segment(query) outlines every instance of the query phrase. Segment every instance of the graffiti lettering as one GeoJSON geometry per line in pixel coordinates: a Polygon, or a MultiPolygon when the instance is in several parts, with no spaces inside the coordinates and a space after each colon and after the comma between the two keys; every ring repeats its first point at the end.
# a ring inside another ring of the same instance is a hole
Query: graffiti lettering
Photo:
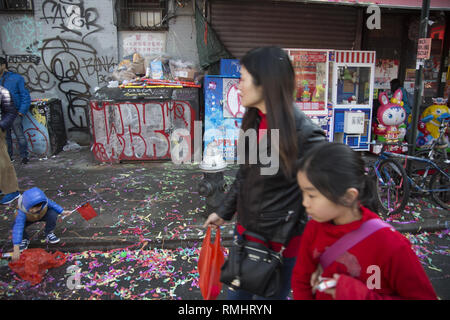
{"type": "Polygon", "coordinates": [[[83,19],[81,17],[81,11],[80,7],[72,5],[68,7],[68,11],[70,15],[67,27],[71,30],[76,29],[80,30],[83,27],[84,23],[83,19]]]}
{"type": "Polygon", "coordinates": [[[82,58],[83,66],[82,68],[86,70],[88,76],[97,75],[97,81],[99,84],[104,83],[108,83],[107,77],[113,72],[115,67],[118,63],[114,62],[114,57],[101,56],[101,57],[82,58]],[[101,74],[105,72],[107,74],[101,74]]]}
{"type": "MultiPolygon", "coordinates": [[[[38,118],[40,117],[38,111],[36,107],[32,106],[29,113],[26,114],[22,121],[25,136],[27,140],[29,152],[38,156],[45,156],[50,154],[49,136],[47,128],[45,123],[41,123],[38,118]]],[[[18,147],[18,146],[16,137],[13,132],[12,137],[15,151],[18,147]]]]}
{"type": "Polygon", "coordinates": [[[90,45],[80,41],[57,37],[44,40],[41,50],[42,54],[42,61],[47,70],[58,80],[58,88],[66,97],[68,104],[68,117],[70,121],[74,126],[70,131],[87,131],[87,115],[88,103],[91,96],[91,86],[87,80],[96,74],[98,83],[106,81],[106,75],[100,72],[108,74],[116,63],[113,62],[114,58],[102,57],[97,57],[97,51],[90,45]]]}
{"type": "Polygon", "coordinates": [[[97,22],[99,14],[96,8],[89,8],[85,9],[84,0],[79,0],[78,4],[70,0],[62,0],[58,1],[50,0],[45,0],[42,5],[43,19],[48,24],[58,24],[52,28],[62,30],[63,34],[65,32],[73,33],[79,36],[84,40],[87,36],[100,31],[104,29],[97,22]]]}
{"type": "Polygon", "coordinates": [[[9,65],[11,63],[34,63],[35,65],[39,65],[41,59],[39,56],[35,55],[12,55],[7,57],[9,65]]]}
{"type": "Polygon", "coordinates": [[[167,99],[171,97],[172,89],[168,88],[124,88],[122,91],[122,95],[125,97],[136,98],[140,97],[144,97],[154,99],[167,99]]]}
{"type": "Polygon", "coordinates": [[[10,44],[12,48],[16,49],[20,51],[25,49],[27,53],[33,54],[37,54],[39,46],[41,45],[42,41],[35,38],[38,35],[43,35],[41,23],[35,23],[35,21],[27,16],[22,17],[22,18],[9,21],[6,25],[2,26],[4,33],[6,37],[6,42],[10,44]]]}
{"type": "Polygon", "coordinates": [[[83,74],[80,69],[81,65],[79,60],[82,56],[95,57],[96,51],[93,47],[80,41],[57,38],[45,39],[41,50],[42,54],[42,60],[44,65],[50,73],[54,75],[59,82],[58,87],[61,92],[64,93],[68,102],[68,111],[69,119],[74,126],[73,130],[80,130],[85,131],[87,127],[86,106],[91,95],[90,92],[91,87],[87,81],[87,75],[83,74]]]}
{"type": "Polygon", "coordinates": [[[40,0],[34,2],[36,6],[35,16],[6,16],[1,27],[4,44],[6,44],[4,54],[8,51],[13,54],[8,59],[10,69],[24,77],[26,86],[29,91],[47,97],[58,96],[66,109],[64,113],[69,131],[75,131],[88,132],[88,118],[89,102],[96,86],[102,86],[108,83],[116,65],[116,52],[107,51],[99,55],[96,48],[101,44],[97,41],[87,41],[98,36],[98,32],[105,34],[104,28],[109,28],[100,19],[100,9],[92,7],[99,7],[97,2],[81,0],[40,0]],[[43,38],[44,33],[50,35],[43,38]]]}
{"type": "Polygon", "coordinates": [[[105,102],[101,103],[92,101],[91,106],[91,111],[93,142],[92,150],[97,160],[101,161],[124,160],[137,160],[166,159],[170,158],[170,133],[176,129],[186,129],[192,136],[194,116],[194,112],[190,104],[186,101],[135,103],[124,103],[116,104],[105,102]]]}
{"type": "Polygon", "coordinates": [[[24,65],[20,64],[16,66],[10,65],[7,67],[12,71],[22,75],[24,78],[26,86],[30,93],[35,92],[43,93],[47,92],[52,89],[56,86],[56,81],[50,81],[50,74],[46,71],[40,71],[32,64],[24,65]]]}
{"type": "Polygon", "coordinates": [[[104,75],[100,74],[97,76],[97,80],[99,85],[103,85],[108,84],[111,80],[112,79],[110,75],[104,75]]]}

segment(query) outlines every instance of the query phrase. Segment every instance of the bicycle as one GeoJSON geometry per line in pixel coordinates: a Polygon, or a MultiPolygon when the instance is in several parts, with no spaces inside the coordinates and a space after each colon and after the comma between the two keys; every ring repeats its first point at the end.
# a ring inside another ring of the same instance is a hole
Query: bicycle
{"type": "Polygon", "coordinates": [[[377,180],[377,197],[382,211],[391,214],[399,213],[404,209],[411,194],[411,193],[430,194],[432,198],[437,204],[445,209],[449,209],[449,185],[448,166],[450,162],[447,155],[446,149],[448,145],[444,138],[450,118],[450,114],[446,113],[437,118],[440,123],[440,134],[439,138],[434,140],[429,149],[420,150],[414,157],[401,154],[384,151],[385,147],[391,145],[400,145],[404,146],[404,143],[382,143],[382,151],[372,168],[377,180]],[[405,170],[408,161],[412,161],[411,165],[412,169],[410,177],[405,170]],[[405,161],[403,167],[397,160],[405,161]]]}
{"type": "Polygon", "coordinates": [[[369,174],[375,177],[376,183],[377,198],[381,211],[390,214],[396,214],[404,209],[410,196],[410,187],[407,178],[406,170],[396,161],[389,156],[393,153],[384,150],[385,146],[393,145],[393,143],[382,142],[382,150],[374,164],[369,169],[369,174]]]}
{"type": "Polygon", "coordinates": [[[382,211],[389,214],[395,214],[403,211],[411,194],[411,190],[423,194],[428,194],[440,206],[444,209],[450,210],[450,186],[449,163],[443,162],[439,164],[430,159],[406,155],[383,151],[373,165],[373,169],[377,182],[377,197],[382,211]],[[414,176],[409,176],[405,169],[408,161],[418,162],[424,164],[423,173],[415,172],[414,176]],[[403,160],[405,167],[400,164],[397,160],[403,160]]]}
{"type": "MultiPolygon", "coordinates": [[[[436,139],[434,139],[430,146],[419,150],[415,154],[415,156],[422,157],[427,157],[432,160],[436,160],[439,162],[448,162],[449,160],[447,151],[448,147],[448,143],[445,138],[446,132],[448,130],[448,126],[450,121],[450,113],[445,113],[440,116],[436,119],[439,121],[439,137],[436,139]]],[[[426,123],[434,118],[430,115],[421,120],[426,123]]]]}

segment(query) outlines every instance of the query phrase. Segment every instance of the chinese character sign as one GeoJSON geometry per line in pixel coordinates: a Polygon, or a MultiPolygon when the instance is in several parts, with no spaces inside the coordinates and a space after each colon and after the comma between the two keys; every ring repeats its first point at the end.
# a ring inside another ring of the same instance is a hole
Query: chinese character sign
{"type": "Polygon", "coordinates": [[[123,40],[122,44],[123,48],[123,57],[128,56],[137,53],[141,54],[142,56],[146,56],[156,54],[161,54],[165,52],[166,41],[166,37],[165,33],[150,32],[124,32],[122,35],[123,40]]]}

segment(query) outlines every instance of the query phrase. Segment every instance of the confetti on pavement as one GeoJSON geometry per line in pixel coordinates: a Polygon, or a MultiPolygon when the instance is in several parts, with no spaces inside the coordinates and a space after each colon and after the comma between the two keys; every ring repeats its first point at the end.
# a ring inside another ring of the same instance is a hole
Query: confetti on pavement
{"type": "Polygon", "coordinates": [[[7,299],[69,299],[74,300],[81,299],[86,300],[107,299],[162,299],[166,300],[181,299],[186,299],[190,297],[201,298],[200,291],[198,287],[198,275],[197,266],[199,251],[197,247],[190,248],[164,249],[146,249],[145,244],[138,248],[125,248],[106,251],[86,251],[68,254],[66,265],[59,268],[49,270],[41,283],[32,287],[28,282],[21,279],[11,271],[4,262],[0,267],[0,296],[7,299]],[[68,284],[70,274],[65,271],[71,266],[77,266],[79,270],[80,288],[71,290],[68,284]],[[183,289],[184,297],[179,295],[179,288],[183,289]]]}
{"type": "MultiPolygon", "coordinates": [[[[123,164],[110,170],[110,164],[97,165],[106,171],[100,176],[98,170],[90,172],[72,170],[60,171],[56,174],[43,173],[49,178],[23,176],[18,179],[22,189],[38,186],[47,190],[48,197],[67,208],[91,199],[91,203],[100,215],[88,222],[76,215],[72,215],[58,222],[57,230],[62,238],[69,235],[80,235],[94,241],[100,240],[107,236],[134,237],[139,240],[133,246],[104,251],[90,250],[68,253],[67,263],[62,267],[49,270],[42,283],[32,287],[28,282],[22,280],[9,269],[6,260],[0,260],[0,299],[190,299],[202,299],[198,284],[197,264],[199,252],[199,243],[187,248],[164,249],[160,244],[164,239],[179,240],[194,236],[200,239],[205,234],[200,216],[205,210],[204,199],[198,194],[197,185],[203,176],[198,170],[186,168],[178,169],[168,162],[156,169],[123,164]],[[66,269],[72,266],[78,266],[81,287],[73,290],[68,287],[70,274],[66,269]],[[79,181],[80,176],[86,177],[85,181],[79,181]]],[[[448,230],[432,233],[406,234],[425,269],[448,278],[447,270],[443,269],[438,259],[449,256],[448,230]],[[438,244],[433,241],[437,238],[443,240],[438,244]]],[[[386,221],[404,224],[422,222],[426,216],[444,217],[449,214],[425,199],[415,198],[409,202],[404,215],[384,217],[386,221]]],[[[0,223],[10,228],[15,207],[10,206],[0,212],[0,223]]],[[[32,241],[40,241],[43,225],[37,222],[32,241]]],[[[232,182],[234,173],[228,171],[224,178],[229,186],[232,182]]],[[[11,237],[8,230],[9,238],[5,239],[10,246],[11,237]]]]}
{"type": "Polygon", "coordinates": [[[419,258],[424,267],[440,272],[444,271],[440,268],[436,267],[432,260],[438,256],[450,256],[450,244],[448,236],[450,229],[447,229],[439,232],[431,233],[426,232],[418,234],[405,234],[405,235],[411,243],[412,247],[416,254],[419,258]],[[448,241],[446,245],[440,245],[436,244],[432,241],[430,236],[436,236],[440,239],[444,239],[448,241]]]}

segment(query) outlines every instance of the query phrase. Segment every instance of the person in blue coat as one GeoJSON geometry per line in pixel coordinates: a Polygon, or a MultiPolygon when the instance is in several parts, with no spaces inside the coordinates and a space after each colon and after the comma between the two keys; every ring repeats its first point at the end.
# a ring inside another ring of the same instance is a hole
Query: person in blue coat
{"type": "Polygon", "coordinates": [[[28,163],[28,147],[22,124],[22,119],[28,111],[31,103],[31,98],[29,93],[25,86],[25,81],[22,76],[14,72],[8,71],[8,64],[6,59],[0,56],[0,85],[9,90],[10,94],[18,113],[17,117],[14,121],[12,127],[7,132],[6,139],[8,148],[8,152],[12,161],[13,151],[11,133],[13,130],[19,145],[19,152],[22,160],[22,164],[28,163]]]}
{"type": "Polygon", "coordinates": [[[71,211],[64,210],[62,207],[46,197],[43,191],[36,187],[34,187],[24,192],[19,198],[17,212],[12,232],[13,250],[12,261],[15,261],[20,258],[20,251],[27,249],[30,241],[25,229],[32,224],[39,221],[46,221],[45,229],[46,239],[48,243],[54,244],[59,242],[60,240],[53,232],[56,226],[57,218],[59,214],[67,215],[71,213],[71,211]]]}
{"type": "Polygon", "coordinates": [[[5,205],[10,203],[20,196],[15,169],[10,160],[10,158],[7,152],[6,142],[5,138],[6,132],[11,126],[17,115],[17,111],[11,100],[9,91],[1,86],[0,87],[0,193],[2,196],[0,200],[0,204],[5,205]]]}

